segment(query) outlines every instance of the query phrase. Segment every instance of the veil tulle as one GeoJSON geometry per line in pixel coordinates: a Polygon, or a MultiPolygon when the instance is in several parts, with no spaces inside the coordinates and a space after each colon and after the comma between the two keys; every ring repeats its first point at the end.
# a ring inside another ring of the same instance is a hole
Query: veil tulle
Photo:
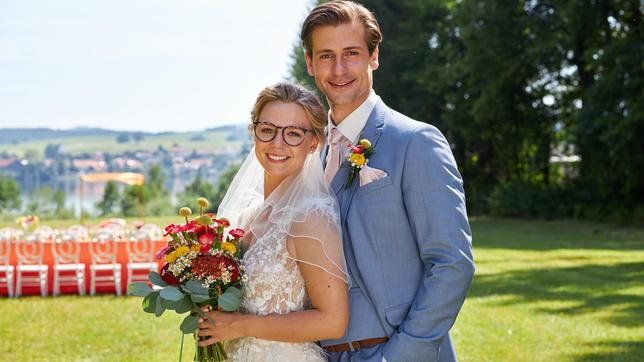
{"type": "Polygon", "coordinates": [[[317,267],[349,284],[349,278],[343,252],[339,212],[339,206],[324,178],[319,151],[308,154],[299,173],[288,177],[264,200],[264,171],[256,157],[253,146],[232,182],[219,207],[217,215],[225,217],[234,225],[242,227],[247,233],[251,233],[255,239],[276,228],[285,234],[296,245],[297,255],[288,255],[291,259],[317,267]]]}

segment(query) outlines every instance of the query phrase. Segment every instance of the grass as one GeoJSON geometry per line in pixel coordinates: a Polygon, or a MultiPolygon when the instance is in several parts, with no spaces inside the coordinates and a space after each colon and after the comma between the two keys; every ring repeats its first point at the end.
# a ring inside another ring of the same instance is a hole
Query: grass
{"type": "MultiPolygon", "coordinates": [[[[472,287],[452,332],[459,359],[467,361],[639,361],[644,352],[644,230],[572,221],[526,221],[495,219],[474,219],[472,223],[477,273],[472,287]]],[[[65,296],[57,298],[30,297],[12,300],[0,299],[0,353],[4,360],[22,360],[161,361],[177,359],[178,355],[180,315],[166,314],[159,319],[140,311],[140,298],[90,297],[65,296]]],[[[188,337],[183,356],[190,356],[193,348],[188,337]]],[[[160,222],[177,221],[172,218],[160,222]]]]}
{"type": "Polygon", "coordinates": [[[482,219],[473,221],[474,246],[477,269],[475,280],[452,333],[460,359],[464,361],[640,361],[644,353],[644,238],[644,230],[576,222],[549,222],[482,219]]]}

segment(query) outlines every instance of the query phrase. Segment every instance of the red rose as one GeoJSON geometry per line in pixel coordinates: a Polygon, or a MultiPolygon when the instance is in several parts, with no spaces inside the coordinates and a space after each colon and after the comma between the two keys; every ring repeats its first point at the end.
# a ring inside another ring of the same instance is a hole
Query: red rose
{"type": "Polygon", "coordinates": [[[229,236],[230,234],[233,238],[238,239],[243,237],[245,232],[242,229],[238,228],[236,229],[234,229],[229,232],[229,236]]]}
{"type": "Polygon", "coordinates": [[[357,145],[359,146],[352,147],[351,151],[354,153],[358,154],[362,154],[364,151],[364,147],[361,145],[357,145]]]}
{"type": "Polygon", "coordinates": [[[179,286],[180,282],[172,273],[168,271],[169,263],[165,263],[160,270],[159,273],[164,281],[170,285],[175,286],[179,286]]]}

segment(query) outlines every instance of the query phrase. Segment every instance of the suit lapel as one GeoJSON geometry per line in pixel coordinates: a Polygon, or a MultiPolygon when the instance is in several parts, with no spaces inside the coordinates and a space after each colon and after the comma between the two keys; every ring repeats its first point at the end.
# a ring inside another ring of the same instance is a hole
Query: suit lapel
{"type": "MultiPolygon", "coordinates": [[[[359,185],[359,175],[356,175],[351,185],[347,188],[344,187],[348,178],[351,168],[349,162],[343,159],[343,163],[331,183],[332,188],[340,202],[341,214],[341,220],[346,220],[346,216],[352,199],[355,192],[359,185]]],[[[363,129],[359,139],[366,139],[370,141],[375,152],[377,152],[376,145],[380,137],[384,123],[384,116],[386,111],[386,107],[383,102],[379,99],[371,113],[363,129]]]]}

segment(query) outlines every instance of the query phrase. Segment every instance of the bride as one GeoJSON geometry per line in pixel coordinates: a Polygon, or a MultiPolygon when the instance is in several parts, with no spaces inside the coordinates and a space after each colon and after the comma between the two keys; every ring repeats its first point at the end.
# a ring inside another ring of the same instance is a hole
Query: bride
{"type": "Polygon", "coordinates": [[[287,82],[280,82],[261,91],[251,112],[254,146],[238,172],[220,206],[218,215],[227,217],[233,225],[240,225],[248,232],[242,241],[247,282],[243,284],[241,313],[209,312],[212,320],[201,319],[199,326],[200,345],[204,346],[221,341],[230,341],[225,349],[232,361],[327,361],[324,352],[314,341],[340,338],[345,332],[348,322],[348,276],[342,250],[338,205],[324,179],[319,150],[324,141],[325,113],[318,99],[306,88],[287,82]]]}

